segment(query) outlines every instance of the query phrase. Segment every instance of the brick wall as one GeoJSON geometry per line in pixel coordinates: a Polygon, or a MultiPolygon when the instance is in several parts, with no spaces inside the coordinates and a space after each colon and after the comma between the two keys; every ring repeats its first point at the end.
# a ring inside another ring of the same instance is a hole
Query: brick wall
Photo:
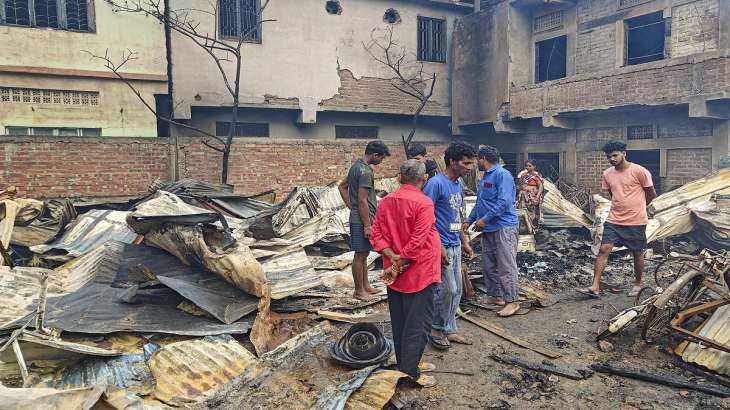
{"type": "MultiPolygon", "coordinates": [[[[257,141],[239,142],[233,146],[230,158],[229,183],[235,186],[235,191],[244,194],[254,194],[273,189],[281,196],[297,186],[308,186],[323,185],[340,180],[345,176],[351,164],[363,155],[366,141],[351,141],[319,142],[304,140],[281,140],[275,142],[257,141]]],[[[183,177],[213,182],[218,181],[220,173],[220,154],[204,147],[197,140],[189,140],[181,144],[180,159],[183,177]]],[[[376,177],[390,177],[396,174],[401,162],[406,159],[400,141],[387,142],[392,155],[376,168],[376,177]]],[[[447,144],[426,144],[429,156],[441,155],[447,144]]]]}
{"type": "Polygon", "coordinates": [[[605,76],[590,74],[580,75],[546,83],[512,88],[510,94],[510,118],[532,118],[542,116],[542,112],[571,112],[630,105],[663,105],[669,103],[686,103],[694,95],[730,91],[730,57],[723,55],[693,62],[688,58],[653,62],[638,66],[625,67],[605,76]]]}
{"type": "Polygon", "coordinates": [[[576,177],[578,186],[584,187],[590,189],[592,193],[600,193],[602,172],[609,166],[606,161],[604,153],[600,151],[580,151],[576,153],[576,177]]]}
{"type": "MultiPolygon", "coordinates": [[[[0,189],[15,184],[21,196],[37,198],[68,197],[104,197],[135,196],[145,193],[149,185],[157,179],[165,181],[171,178],[168,139],[135,138],[78,138],[0,137],[0,189]]],[[[344,177],[351,163],[364,154],[365,141],[337,141],[319,142],[304,140],[250,140],[235,142],[230,156],[229,183],[234,185],[236,192],[254,194],[273,189],[281,197],[297,186],[327,185],[344,177]]],[[[181,176],[211,182],[220,182],[221,155],[193,139],[180,139],[179,166],[181,176]]],[[[405,158],[400,141],[387,142],[393,155],[377,168],[376,177],[390,177],[395,175],[400,164],[405,158]]],[[[447,144],[426,144],[430,157],[441,155],[447,144]]]]}
{"type": "Polygon", "coordinates": [[[609,16],[615,13],[618,9],[618,0],[579,0],[577,4],[577,12],[578,24],[584,23],[609,16]]]}
{"type": "Polygon", "coordinates": [[[712,156],[712,151],[709,147],[704,149],[677,149],[667,150],[667,175],[663,182],[663,187],[667,191],[702,177],[711,172],[712,156]]]}
{"type": "MultiPolygon", "coordinates": [[[[322,109],[361,112],[396,113],[412,114],[419,104],[418,100],[399,91],[392,85],[390,79],[364,77],[356,80],[350,70],[339,70],[340,84],[338,94],[331,98],[321,102],[322,109]]],[[[450,116],[450,107],[442,105],[431,100],[423,110],[423,114],[450,116]]]]}
{"type": "Polygon", "coordinates": [[[616,64],[616,49],[615,42],[616,30],[614,25],[604,25],[582,33],[577,33],[577,41],[575,61],[576,67],[576,74],[580,74],[613,69],[616,64]]]}
{"type": "Polygon", "coordinates": [[[169,153],[167,140],[122,138],[116,139],[50,138],[24,138],[0,137],[0,158],[3,162],[0,168],[0,190],[8,185],[16,185],[21,196],[40,198],[68,196],[72,197],[85,196],[105,197],[135,195],[145,192],[150,183],[159,178],[163,180],[169,179],[169,153]]]}
{"type": "Polygon", "coordinates": [[[677,57],[718,50],[719,40],[719,0],[700,0],[674,7],[672,13],[671,55],[677,57]]]}
{"type": "Polygon", "coordinates": [[[602,142],[605,143],[614,140],[619,140],[623,139],[623,128],[615,127],[604,127],[600,128],[580,129],[577,132],[576,143],[602,142]]]}

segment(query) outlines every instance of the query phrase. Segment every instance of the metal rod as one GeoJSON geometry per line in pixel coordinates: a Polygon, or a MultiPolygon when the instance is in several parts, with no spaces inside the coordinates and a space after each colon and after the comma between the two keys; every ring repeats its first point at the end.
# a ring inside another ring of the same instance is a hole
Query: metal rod
{"type": "Polygon", "coordinates": [[[12,344],[14,353],[15,353],[16,359],[20,369],[24,384],[25,384],[28,379],[29,375],[27,367],[18,342],[17,340],[14,340],[12,344]]]}
{"type": "Polygon", "coordinates": [[[50,333],[44,326],[45,314],[47,297],[46,299],[47,291],[48,277],[48,273],[44,272],[39,276],[40,287],[40,291],[38,300],[36,322],[36,331],[46,334],[50,333]]]}

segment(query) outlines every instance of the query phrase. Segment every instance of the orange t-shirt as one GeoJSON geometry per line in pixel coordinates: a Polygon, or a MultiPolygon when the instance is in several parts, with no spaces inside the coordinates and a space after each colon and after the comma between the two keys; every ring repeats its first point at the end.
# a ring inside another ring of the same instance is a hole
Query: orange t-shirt
{"type": "Polygon", "coordinates": [[[631,226],[646,225],[648,221],[644,188],[648,188],[653,186],[652,177],[648,170],[637,164],[631,163],[629,167],[623,170],[619,171],[612,167],[603,171],[602,184],[602,188],[610,190],[611,194],[611,206],[607,222],[619,225],[631,226]]]}

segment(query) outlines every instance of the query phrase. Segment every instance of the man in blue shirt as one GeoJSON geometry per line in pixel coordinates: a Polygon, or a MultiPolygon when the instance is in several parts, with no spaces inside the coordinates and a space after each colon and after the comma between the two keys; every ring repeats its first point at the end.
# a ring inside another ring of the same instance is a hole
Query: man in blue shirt
{"type": "Polygon", "coordinates": [[[447,148],[444,155],[446,167],[444,171],[429,179],[422,191],[434,202],[437,229],[441,242],[442,266],[441,281],[434,294],[434,315],[431,334],[429,338],[431,345],[439,349],[446,349],[450,347],[450,342],[459,343],[466,343],[465,338],[457,333],[456,314],[463,290],[461,267],[461,258],[462,250],[469,259],[473,256],[473,252],[466,238],[462,224],[463,191],[459,179],[471,171],[474,165],[475,149],[469,145],[462,143],[452,143],[447,148]]]}
{"type": "Polygon", "coordinates": [[[475,230],[482,232],[483,266],[484,279],[489,297],[488,303],[504,306],[497,315],[505,317],[515,314],[520,308],[518,297],[518,269],[516,260],[519,235],[519,223],[515,207],[516,190],[513,175],[499,164],[500,153],[495,147],[486,146],[479,149],[477,156],[477,163],[480,170],[485,171],[484,177],[480,180],[476,205],[468,217],[467,225],[474,223],[475,230]]]}

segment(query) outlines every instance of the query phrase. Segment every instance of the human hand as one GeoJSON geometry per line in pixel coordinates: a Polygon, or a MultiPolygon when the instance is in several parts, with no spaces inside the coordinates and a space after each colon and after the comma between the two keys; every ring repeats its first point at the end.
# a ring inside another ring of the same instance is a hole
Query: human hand
{"type": "Polygon", "coordinates": [[[368,226],[364,228],[364,236],[368,239],[370,239],[372,232],[372,227],[370,226],[368,226]]]}
{"type": "Polygon", "coordinates": [[[462,228],[463,232],[467,232],[470,225],[469,223],[465,222],[462,224],[462,228]]]}
{"type": "Polygon", "coordinates": [[[478,231],[480,231],[484,229],[486,225],[486,222],[482,219],[478,219],[474,224],[475,229],[478,231]]]}
{"type": "Polygon", "coordinates": [[[451,261],[445,248],[442,247],[441,254],[441,262],[443,266],[447,266],[450,265],[451,261]]]}
{"type": "Polygon", "coordinates": [[[463,245],[462,243],[462,252],[466,257],[468,259],[472,259],[474,256],[474,252],[472,248],[468,243],[464,243],[463,245]]]}

